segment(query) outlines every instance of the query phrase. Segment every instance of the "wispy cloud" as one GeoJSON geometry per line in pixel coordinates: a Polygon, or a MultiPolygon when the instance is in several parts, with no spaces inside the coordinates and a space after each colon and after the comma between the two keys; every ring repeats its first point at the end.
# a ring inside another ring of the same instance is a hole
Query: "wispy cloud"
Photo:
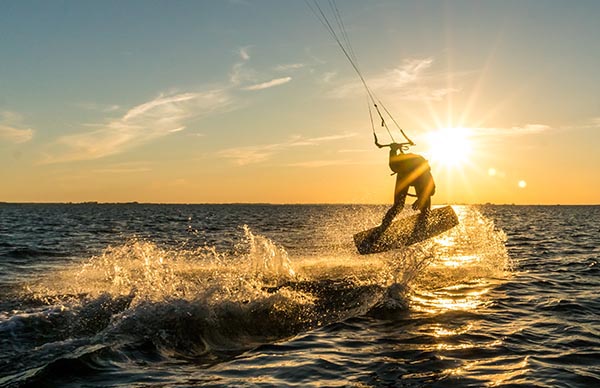
{"type": "Polygon", "coordinates": [[[265,82],[252,85],[243,88],[244,90],[251,91],[261,90],[269,88],[276,86],[282,85],[291,81],[293,77],[285,77],[281,78],[273,79],[272,80],[265,82]]]}
{"type": "Polygon", "coordinates": [[[402,65],[384,74],[383,78],[377,79],[374,81],[377,83],[385,82],[387,85],[390,80],[392,82],[392,86],[401,87],[411,82],[415,82],[422,75],[424,71],[430,68],[433,62],[433,58],[425,58],[421,59],[408,59],[404,61],[402,65]]]}
{"type": "Polygon", "coordinates": [[[551,126],[543,124],[526,124],[525,126],[517,127],[512,127],[511,130],[512,131],[519,134],[537,134],[551,130],[552,128],[551,126]]]}
{"type": "Polygon", "coordinates": [[[23,118],[24,117],[20,114],[16,112],[5,110],[4,111],[0,111],[0,121],[4,122],[5,123],[11,123],[22,122],[23,118]]]}
{"type": "Polygon", "coordinates": [[[344,166],[356,164],[363,164],[360,162],[355,160],[341,159],[335,160],[319,160],[307,161],[295,163],[288,164],[287,166],[291,167],[308,168],[318,168],[336,166],[344,166]]]}
{"type": "Polygon", "coordinates": [[[62,136],[56,140],[47,156],[43,162],[48,163],[96,159],[122,152],[150,141],[185,129],[185,124],[189,119],[197,118],[228,109],[232,105],[233,99],[224,89],[218,89],[202,92],[194,92],[160,96],[152,100],[129,109],[121,118],[109,120],[105,123],[95,125],[96,130],[62,136]]]}
{"type": "Polygon", "coordinates": [[[217,152],[217,156],[223,158],[232,160],[238,165],[245,165],[259,163],[270,159],[275,153],[279,152],[285,148],[285,144],[269,144],[271,145],[253,146],[230,148],[217,152]]]}
{"type": "Polygon", "coordinates": [[[31,129],[22,129],[16,128],[9,126],[0,124],[0,140],[4,140],[16,143],[23,143],[28,141],[32,139],[34,131],[31,129]]]}
{"type": "Polygon", "coordinates": [[[101,112],[106,113],[114,112],[120,109],[120,106],[115,104],[102,104],[91,102],[80,102],[73,105],[86,110],[97,111],[101,112]]]}
{"type": "Polygon", "coordinates": [[[10,111],[0,111],[0,141],[4,140],[15,143],[23,143],[32,139],[34,134],[34,130],[30,128],[24,128],[22,115],[18,113],[10,111]]]}
{"type": "Polygon", "coordinates": [[[341,134],[331,135],[328,136],[316,137],[308,139],[309,142],[313,144],[317,144],[323,142],[332,141],[350,138],[353,137],[357,135],[356,133],[345,133],[341,134]]]}
{"type": "Polygon", "coordinates": [[[136,167],[116,166],[113,167],[108,167],[94,170],[95,173],[110,174],[134,174],[153,171],[148,167],[136,167]]]}
{"type": "Polygon", "coordinates": [[[501,138],[523,136],[538,135],[556,131],[574,131],[600,128],[600,117],[587,119],[580,123],[565,125],[550,125],[539,123],[533,123],[508,127],[480,127],[470,128],[473,136],[480,137],[496,137],[501,138]]]}
{"type": "Polygon", "coordinates": [[[274,68],[277,71],[282,72],[295,70],[300,69],[305,67],[306,65],[302,63],[293,63],[291,64],[285,64],[279,65],[274,68]]]}
{"type": "Polygon", "coordinates": [[[227,148],[216,153],[218,157],[229,159],[239,165],[245,165],[258,163],[266,161],[275,155],[295,147],[316,146],[324,142],[339,140],[357,136],[354,132],[320,137],[306,138],[299,136],[294,137],[286,142],[243,147],[227,148]]]}
{"type": "Polygon", "coordinates": [[[338,153],[356,153],[356,154],[369,152],[372,150],[362,149],[342,149],[338,150],[338,153]]]}
{"type": "Polygon", "coordinates": [[[247,61],[250,59],[249,50],[250,47],[244,47],[239,50],[239,54],[242,60],[247,61]]]}
{"type": "MultiPolygon", "coordinates": [[[[233,103],[241,101],[233,96],[238,90],[257,91],[285,84],[291,81],[293,77],[274,78],[265,82],[257,82],[257,73],[246,65],[251,59],[251,45],[237,49],[238,61],[233,65],[229,74],[229,85],[213,90],[161,95],[151,100],[132,107],[117,118],[112,117],[102,122],[82,124],[88,131],[63,135],[47,147],[42,163],[55,163],[82,160],[92,160],[120,153],[148,142],[186,129],[186,125],[191,120],[211,114],[233,109],[233,103]]],[[[117,105],[103,105],[92,103],[83,103],[80,107],[114,114],[122,108],[117,105]]],[[[3,126],[0,137],[8,137],[22,141],[33,132],[16,132],[14,125],[11,132],[3,126]]],[[[248,159],[261,158],[261,151],[248,149],[248,159]]],[[[280,70],[299,68],[301,64],[281,65],[280,70]]]]}
{"type": "Polygon", "coordinates": [[[553,130],[551,126],[543,124],[526,124],[522,126],[516,126],[504,128],[496,127],[490,127],[470,128],[472,135],[478,137],[508,137],[515,136],[532,135],[544,133],[553,130]]]}
{"type": "Polygon", "coordinates": [[[249,51],[252,46],[247,46],[239,49],[237,53],[241,61],[234,64],[229,74],[229,80],[231,84],[235,86],[247,81],[255,78],[255,72],[251,69],[247,68],[246,64],[251,58],[249,51]]]}
{"type": "MultiPolygon", "coordinates": [[[[231,86],[238,87],[242,90],[251,91],[257,91],[285,84],[293,80],[290,76],[274,78],[268,81],[258,82],[259,78],[267,78],[263,75],[259,75],[255,70],[247,65],[251,58],[249,49],[250,50],[251,46],[239,48],[237,53],[240,59],[240,61],[234,64],[229,74],[229,79],[231,86]]],[[[279,65],[274,68],[276,72],[290,71],[304,67],[304,64],[296,63],[291,64],[279,65]]]]}
{"type": "Polygon", "coordinates": [[[581,124],[564,127],[560,127],[562,128],[567,129],[585,129],[596,128],[600,127],[600,117],[593,117],[593,118],[585,120],[585,122],[581,124]]]}
{"type": "MultiPolygon", "coordinates": [[[[435,77],[428,72],[435,61],[431,58],[415,58],[405,60],[398,66],[381,74],[368,77],[368,84],[371,89],[380,92],[384,92],[392,94],[397,98],[408,100],[441,100],[447,95],[460,90],[456,88],[451,88],[432,85],[435,77]]],[[[333,98],[345,98],[359,95],[364,93],[364,87],[360,81],[352,81],[341,85],[332,90],[328,95],[333,98]]]]}
{"type": "Polygon", "coordinates": [[[322,81],[325,83],[329,83],[337,76],[337,72],[327,72],[322,75],[322,81]]]}

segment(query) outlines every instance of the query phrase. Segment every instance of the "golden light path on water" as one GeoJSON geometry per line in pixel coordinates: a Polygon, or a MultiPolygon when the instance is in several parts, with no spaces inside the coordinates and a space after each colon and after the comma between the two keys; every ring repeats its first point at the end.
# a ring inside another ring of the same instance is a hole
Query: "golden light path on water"
{"type": "MultiPolygon", "coordinates": [[[[460,310],[469,311],[485,307],[491,302],[486,297],[495,283],[490,279],[486,279],[484,275],[489,275],[489,270],[494,271],[494,254],[498,252],[498,246],[485,246],[489,243],[485,239],[472,240],[477,237],[477,226],[486,224],[484,220],[467,221],[464,219],[472,215],[465,207],[455,206],[454,208],[461,222],[460,228],[464,230],[434,238],[433,242],[437,248],[436,258],[428,267],[426,281],[418,282],[415,288],[417,292],[412,296],[415,310],[419,311],[437,314],[452,310],[460,310]],[[471,239],[470,244],[465,244],[465,239],[471,239]],[[476,249],[481,243],[483,250],[476,249]]],[[[500,264],[500,270],[504,271],[504,264],[500,264]]]]}
{"type": "MultiPolygon", "coordinates": [[[[88,261],[60,271],[31,292],[46,298],[83,294],[102,301],[105,295],[132,298],[127,312],[111,330],[117,334],[145,329],[154,330],[165,321],[171,322],[171,314],[180,312],[184,322],[192,321],[210,328],[218,328],[215,343],[228,349],[239,349],[284,338],[349,317],[362,317],[383,296],[378,290],[389,288],[385,298],[394,300],[393,312],[401,306],[402,316],[410,315],[411,324],[403,326],[402,336],[412,338],[408,342],[400,340],[393,346],[417,351],[437,361],[445,359],[442,375],[476,378],[494,385],[525,372],[529,366],[525,357],[518,355],[503,356],[497,350],[505,346],[503,336],[490,335],[486,318],[493,314],[490,309],[498,293],[496,287],[507,274],[506,235],[475,207],[453,206],[460,223],[444,235],[390,254],[363,258],[345,251],[316,255],[294,252],[290,254],[273,240],[252,231],[247,225],[243,227],[243,238],[233,253],[223,252],[211,246],[194,248],[162,246],[151,241],[135,240],[109,248],[88,261]],[[491,352],[493,357],[478,358],[480,352],[491,352]],[[256,328],[254,336],[248,335],[248,327],[256,328]]],[[[276,364],[281,368],[298,365],[293,359],[276,364]]],[[[204,347],[196,350],[193,340],[191,348],[186,346],[184,352],[204,352],[204,347]]],[[[321,354],[320,360],[339,361],[333,353],[329,356],[321,354]]],[[[163,340],[188,340],[174,335],[163,340]]],[[[337,236],[340,232],[335,228],[330,232],[337,236]]]]}
{"type": "MultiPolygon", "coordinates": [[[[494,227],[490,221],[481,216],[473,217],[473,211],[466,207],[453,206],[461,222],[457,231],[433,239],[434,244],[438,249],[435,260],[428,267],[425,276],[416,280],[411,297],[411,309],[433,319],[432,323],[422,325],[418,330],[435,338],[435,342],[425,346],[425,350],[435,352],[441,358],[452,359],[456,353],[473,352],[498,349],[503,346],[503,338],[490,336],[488,340],[482,339],[480,333],[485,332],[485,323],[480,314],[487,314],[486,310],[494,304],[492,292],[509,274],[508,257],[505,250],[503,232],[489,233],[494,227]]],[[[518,357],[498,358],[493,364],[476,358],[444,371],[442,374],[459,376],[476,374],[481,381],[488,381],[487,386],[496,386],[528,372],[529,365],[528,356],[518,357]]]]}

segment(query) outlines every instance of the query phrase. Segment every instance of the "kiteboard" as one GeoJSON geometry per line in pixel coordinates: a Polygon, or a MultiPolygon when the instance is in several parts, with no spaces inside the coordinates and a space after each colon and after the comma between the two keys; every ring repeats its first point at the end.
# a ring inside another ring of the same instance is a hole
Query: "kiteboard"
{"type": "Polygon", "coordinates": [[[383,252],[394,249],[397,249],[426,240],[442,233],[450,229],[459,224],[458,217],[451,206],[446,206],[431,210],[427,215],[417,214],[399,219],[391,223],[387,229],[381,231],[381,225],[358,233],[354,235],[354,242],[360,254],[370,254],[383,252]]]}

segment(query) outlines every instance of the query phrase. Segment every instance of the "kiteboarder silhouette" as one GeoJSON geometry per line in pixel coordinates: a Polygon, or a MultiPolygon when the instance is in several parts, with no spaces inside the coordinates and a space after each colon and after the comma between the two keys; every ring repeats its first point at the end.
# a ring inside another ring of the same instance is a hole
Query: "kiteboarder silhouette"
{"type": "Polygon", "coordinates": [[[429,164],[427,160],[421,156],[413,153],[404,153],[408,148],[409,143],[392,143],[384,145],[378,143],[376,135],[375,138],[375,145],[380,148],[389,147],[389,167],[396,176],[396,181],[394,189],[394,201],[392,206],[386,213],[382,220],[381,229],[384,230],[391,224],[394,219],[403,209],[408,195],[415,196],[408,193],[409,188],[412,186],[415,188],[417,200],[411,205],[414,210],[419,210],[422,219],[425,220],[431,209],[431,198],[435,193],[435,185],[429,164]]]}
{"type": "Polygon", "coordinates": [[[307,0],[306,4],[332,37],[358,76],[365,90],[372,132],[375,138],[375,145],[380,148],[390,147],[389,166],[397,176],[394,191],[394,202],[383,218],[381,225],[355,234],[353,238],[358,251],[362,254],[376,253],[399,248],[416,243],[435,236],[459,224],[457,216],[452,208],[448,206],[431,210],[431,197],[435,192],[435,185],[428,161],[421,156],[413,153],[407,153],[409,147],[415,145],[391,114],[370,88],[358,66],[358,62],[342,19],[334,0],[328,0],[333,16],[329,17],[316,0],[311,2],[307,0]],[[416,215],[412,215],[393,223],[394,219],[403,209],[407,196],[414,196],[418,199],[412,204],[413,209],[421,211],[416,215]],[[391,140],[390,144],[383,145],[378,143],[372,106],[380,120],[381,126],[385,129],[391,140]],[[392,121],[402,136],[406,139],[406,143],[397,143],[383,114],[392,121]],[[411,186],[415,188],[416,195],[407,193],[411,186]]]}

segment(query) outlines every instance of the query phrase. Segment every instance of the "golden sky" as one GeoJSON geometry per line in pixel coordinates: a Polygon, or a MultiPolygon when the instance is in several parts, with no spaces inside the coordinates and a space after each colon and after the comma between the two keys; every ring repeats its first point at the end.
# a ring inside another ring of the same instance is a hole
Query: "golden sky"
{"type": "MultiPolygon", "coordinates": [[[[289,203],[391,203],[394,181],[387,164],[387,150],[374,147],[365,88],[337,45],[303,2],[249,1],[135,3],[85,3],[70,1],[62,3],[13,3],[0,16],[3,59],[0,77],[0,202],[112,202],[211,203],[248,202],[289,203]]],[[[438,188],[433,203],[600,204],[600,86],[598,45],[600,5],[594,1],[573,3],[505,2],[447,2],[346,1],[338,3],[352,49],[369,86],[416,144],[410,151],[427,156],[438,188]]],[[[375,116],[375,128],[382,143],[392,141],[375,116]]],[[[395,141],[403,138],[388,118],[395,141]]]]}

